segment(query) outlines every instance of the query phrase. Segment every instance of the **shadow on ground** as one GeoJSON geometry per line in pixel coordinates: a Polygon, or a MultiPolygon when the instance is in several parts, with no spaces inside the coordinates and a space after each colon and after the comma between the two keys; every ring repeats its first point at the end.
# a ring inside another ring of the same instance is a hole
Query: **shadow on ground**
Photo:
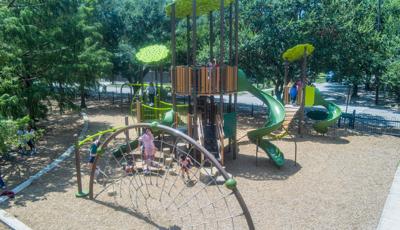
{"type": "Polygon", "coordinates": [[[285,165],[279,168],[268,158],[262,156],[266,154],[260,152],[257,160],[256,156],[251,155],[239,154],[236,160],[226,159],[226,165],[227,171],[235,177],[242,177],[251,180],[261,181],[268,180],[285,180],[300,171],[302,167],[299,163],[295,164],[294,160],[286,159],[285,165]]]}

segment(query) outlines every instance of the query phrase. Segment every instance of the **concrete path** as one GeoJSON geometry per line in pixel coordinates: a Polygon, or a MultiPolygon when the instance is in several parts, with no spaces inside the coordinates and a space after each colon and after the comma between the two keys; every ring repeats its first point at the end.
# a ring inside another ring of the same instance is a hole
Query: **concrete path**
{"type": "MultiPolygon", "coordinates": [[[[399,108],[392,107],[388,105],[384,106],[374,104],[375,100],[375,96],[374,92],[365,92],[360,86],[358,99],[353,97],[347,109],[347,113],[352,113],[355,109],[357,114],[365,115],[369,115],[375,117],[379,119],[396,120],[400,120],[400,112],[399,108]]],[[[324,96],[326,100],[331,101],[341,107],[342,111],[346,112],[346,99],[348,92],[349,86],[336,83],[318,83],[320,84],[315,84],[324,96]]],[[[389,104],[389,101],[384,101],[389,104]]]]}
{"type": "Polygon", "coordinates": [[[377,230],[396,230],[400,228],[400,167],[399,167],[395,175],[391,189],[386,201],[382,214],[377,230]]]}

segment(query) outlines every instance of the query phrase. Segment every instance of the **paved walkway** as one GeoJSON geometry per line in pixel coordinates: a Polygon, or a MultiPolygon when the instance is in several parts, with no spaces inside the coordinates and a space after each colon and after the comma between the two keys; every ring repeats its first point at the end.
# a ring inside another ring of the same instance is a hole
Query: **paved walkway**
{"type": "MultiPolygon", "coordinates": [[[[359,98],[352,98],[352,99],[347,109],[347,112],[352,113],[355,109],[357,114],[365,115],[369,115],[375,117],[379,119],[400,120],[400,108],[390,107],[389,105],[385,106],[379,105],[377,106],[374,104],[375,96],[374,92],[365,92],[360,86],[359,93],[359,98]]],[[[342,111],[346,112],[346,99],[348,91],[348,85],[344,85],[336,83],[320,83],[315,85],[321,92],[326,100],[331,101],[341,107],[342,111]]],[[[385,101],[386,103],[389,101],[385,101]]]]}
{"type": "Polygon", "coordinates": [[[377,230],[396,230],[400,228],[400,167],[399,167],[395,175],[391,189],[386,201],[382,214],[377,230]]]}

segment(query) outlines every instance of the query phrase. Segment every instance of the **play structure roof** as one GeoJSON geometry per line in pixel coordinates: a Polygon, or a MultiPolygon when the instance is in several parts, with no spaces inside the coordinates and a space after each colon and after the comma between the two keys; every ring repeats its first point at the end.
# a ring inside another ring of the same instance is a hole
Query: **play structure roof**
{"type": "MultiPolygon", "coordinates": [[[[166,6],[166,12],[168,16],[171,16],[171,7],[174,3],[176,5],[175,12],[175,17],[178,18],[184,18],[187,16],[191,16],[192,14],[192,0],[176,0],[166,6]]],[[[220,1],[218,0],[196,0],[196,15],[198,16],[206,14],[211,11],[213,11],[219,9],[220,5],[220,1]]],[[[227,6],[234,1],[232,0],[224,0],[225,7],[226,6],[227,6]]]]}
{"type": "Polygon", "coordinates": [[[300,44],[293,47],[284,52],[282,56],[284,60],[290,61],[291,62],[299,60],[303,58],[304,52],[306,49],[306,55],[308,56],[312,54],[314,50],[315,49],[313,45],[307,43],[305,44],[300,44]]]}
{"type": "Polygon", "coordinates": [[[168,48],[166,46],[162,45],[150,45],[139,50],[139,51],[136,55],[137,60],[145,64],[152,65],[154,65],[159,64],[163,62],[168,58],[169,52],[168,48]]]}

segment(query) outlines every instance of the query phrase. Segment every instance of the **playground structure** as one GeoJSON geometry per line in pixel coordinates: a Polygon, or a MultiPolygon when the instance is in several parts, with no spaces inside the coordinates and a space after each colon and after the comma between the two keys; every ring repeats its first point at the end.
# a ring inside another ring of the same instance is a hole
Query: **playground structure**
{"type": "MultiPolygon", "coordinates": [[[[171,17],[171,102],[163,101],[168,93],[163,87],[162,78],[159,85],[156,80],[157,93],[151,105],[144,99],[144,88],[149,86],[143,82],[143,71],[140,83],[126,84],[120,87],[129,86],[132,96],[131,109],[134,125],[129,126],[128,116],[125,120],[125,127],[114,128],[100,132],[89,137],[77,144],[76,159],[78,189],[77,196],[109,202],[111,196],[115,205],[125,207],[139,214],[149,225],[174,229],[189,228],[241,229],[245,228],[254,229],[252,219],[244,201],[236,187],[236,182],[224,169],[225,155],[228,151],[235,160],[238,151],[236,130],[237,92],[246,90],[265,103],[268,109],[268,116],[264,126],[247,133],[249,140],[257,146],[256,154],[258,157],[258,148],[262,148],[277,167],[284,166],[285,160],[282,151],[269,140],[264,138],[280,139],[290,134],[288,126],[293,121],[298,109],[287,116],[288,109],[279,100],[255,87],[248,81],[244,72],[238,68],[238,0],[221,0],[218,6],[214,2],[193,0],[189,7],[186,0],[178,0],[167,6],[167,12],[171,17]],[[213,11],[219,8],[220,15],[220,32],[219,63],[203,66],[196,63],[196,26],[197,16],[208,14],[210,25],[210,61],[214,59],[213,11]],[[186,65],[176,65],[176,18],[186,18],[188,39],[186,65]],[[149,174],[144,169],[146,163],[144,159],[139,139],[145,128],[151,128],[156,138],[154,142],[158,149],[151,164],[149,174]],[[100,140],[101,144],[94,163],[89,167],[82,165],[80,150],[95,139],[100,140]],[[225,18],[224,9],[229,5],[229,59],[225,60],[225,18]],[[188,158],[194,163],[190,170],[184,172],[180,161],[181,157],[188,158]],[[178,104],[177,96],[184,98],[188,104],[178,104]],[[228,104],[224,100],[224,96],[228,98],[228,104]]],[[[340,109],[332,103],[326,102],[316,90],[306,87],[301,89],[298,100],[302,105],[299,110],[304,113],[304,105],[323,105],[329,110],[327,119],[317,122],[313,127],[319,132],[323,133],[340,117],[340,109]]],[[[167,55],[155,61],[147,56],[141,61],[156,67],[167,55]]],[[[287,103],[287,89],[285,88],[283,101],[287,103]]],[[[303,47],[305,57],[310,54],[303,47]]],[[[297,148],[295,141],[295,155],[297,148]]],[[[289,85],[286,79],[285,86],[289,85]]],[[[305,118],[301,115],[300,121],[305,118]]]]}
{"type": "Polygon", "coordinates": [[[150,226],[159,228],[174,229],[198,228],[215,229],[255,229],[247,207],[236,186],[236,181],[229,176],[213,155],[197,142],[185,134],[173,128],[155,123],[139,123],[134,125],[106,130],[93,135],[78,143],[75,150],[77,172],[78,190],[77,196],[81,197],[86,196],[99,202],[130,209],[134,212],[150,226]],[[138,142],[140,130],[150,127],[157,138],[154,142],[158,150],[149,174],[144,174],[143,167],[144,160],[138,142]],[[85,164],[81,164],[81,157],[80,150],[84,148],[96,138],[102,143],[91,169],[85,164]],[[187,175],[183,174],[179,160],[180,156],[188,157],[194,162],[187,175]],[[197,161],[193,156],[193,152],[199,152],[202,156],[203,162],[197,161]]]}
{"type": "Polygon", "coordinates": [[[319,90],[312,85],[306,85],[307,73],[307,57],[311,55],[315,48],[309,44],[299,44],[287,50],[282,56],[285,61],[285,71],[284,84],[283,101],[285,105],[290,104],[289,92],[291,87],[288,75],[290,62],[301,61],[302,63],[300,83],[301,87],[299,87],[295,104],[300,106],[295,109],[292,117],[298,112],[299,116],[298,133],[302,135],[302,131],[304,124],[304,111],[305,107],[322,106],[327,110],[325,117],[320,118],[313,116],[308,116],[312,119],[317,120],[313,125],[314,130],[319,133],[324,134],[328,132],[328,127],[335,124],[341,115],[341,109],[334,103],[326,101],[322,96],[319,90]]]}

